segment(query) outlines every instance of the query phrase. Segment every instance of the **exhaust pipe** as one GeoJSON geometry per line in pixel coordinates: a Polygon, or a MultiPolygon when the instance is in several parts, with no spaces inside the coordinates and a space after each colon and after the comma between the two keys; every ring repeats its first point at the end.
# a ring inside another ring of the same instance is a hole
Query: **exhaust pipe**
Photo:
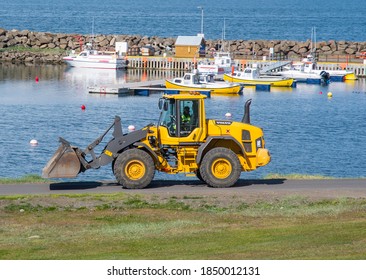
{"type": "Polygon", "coordinates": [[[244,115],[242,119],[242,123],[249,124],[250,124],[250,107],[252,100],[253,99],[250,99],[246,101],[244,108],[244,115]]]}

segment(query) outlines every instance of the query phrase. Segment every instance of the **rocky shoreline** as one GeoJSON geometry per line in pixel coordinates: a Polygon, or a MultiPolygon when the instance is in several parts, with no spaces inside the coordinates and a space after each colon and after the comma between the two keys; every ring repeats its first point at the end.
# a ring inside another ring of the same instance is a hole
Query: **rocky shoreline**
{"type": "MultiPolygon", "coordinates": [[[[87,35],[75,34],[67,34],[29,31],[7,30],[0,28],[0,61],[15,63],[31,63],[38,64],[42,63],[53,64],[63,64],[62,57],[73,50],[80,51],[80,45],[91,41],[91,37],[87,35]]],[[[256,57],[269,56],[270,49],[273,48],[274,53],[274,57],[299,58],[303,57],[310,52],[311,44],[310,40],[303,42],[280,40],[231,40],[225,42],[226,49],[233,53],[235,57],[252,57],[255,53],[256,57]]],[[[114,48],[115,42],[120,41],[128,42],[129,49],[135,53],[140,48],[148,45],[154,47],[156,57],[168,52],[174,49],[174,45],[176,38],[163,38],[154,36],[150,37],[137,35],[95,35],[94,42],[97,48],[103,50],[110,50],[114,48]]],[[[355,42],[330,40],[330,41],[317,42],[316,47],[319,56],[341,56],[358,57],[360,53],[366,51],[366,42],[355,42]]],[[[209,56],[210,49],[220,47],[221,40],[206,40],[206,51],[209,56]]]]}

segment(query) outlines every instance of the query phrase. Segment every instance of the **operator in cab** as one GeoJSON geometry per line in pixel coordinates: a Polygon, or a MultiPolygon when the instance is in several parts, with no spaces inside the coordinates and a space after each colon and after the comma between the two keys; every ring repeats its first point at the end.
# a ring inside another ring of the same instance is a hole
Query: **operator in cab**
{"type": "Polygon", "coordinates": [[[185,124],[189,124],[191,120],[190,109],[188,106],[185,106],[183,112],[182,117],[182,121],[183,125],[185,124]]]}

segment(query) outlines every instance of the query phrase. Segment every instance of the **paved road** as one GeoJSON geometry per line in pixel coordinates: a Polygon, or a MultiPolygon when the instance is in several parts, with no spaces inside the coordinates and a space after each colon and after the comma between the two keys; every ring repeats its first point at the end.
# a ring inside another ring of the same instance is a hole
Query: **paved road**
{"type": "Polygon", "coordinates": [[[184,181],[156,180],[147,188],[139,190],[133,190],[123,189],[114,182],[75,182],[44,184],[22,184],[18,185],[10,184],[0,184],[0,195],[27,194],[45,194],[86,193],[108,193],[123,192],[131,194],[165,195],[172,196],[192,195],[209,196],[213,195],[216,196],[237,196],[256,199],[269,197],[298,196],[304,196],[314,198],[328,198],[351,197],[356,198],[361,197],[366,198],[366,179],[345,179],[323,180],[297,180],[275,179],[269,179],[267,180],[239,180],[237,184],[232,188],[220,189],[210,188],[196,180],[184,181]]]}

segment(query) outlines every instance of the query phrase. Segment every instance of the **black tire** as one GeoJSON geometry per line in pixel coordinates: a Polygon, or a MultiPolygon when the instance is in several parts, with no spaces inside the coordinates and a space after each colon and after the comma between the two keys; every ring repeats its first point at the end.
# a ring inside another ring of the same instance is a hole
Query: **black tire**
{"type": "Polygon", "coordinates": [[[206,183],[202,177],[200,172],[198,168],[195,172],[197,178],[202,182],[206,183]]]}
{"type": "Polygon", "coordinates": [[[242,168],[239,160],[236,154],[232,150],[225,148],[218,147],[211,150],[205,155],[201,163],[199,171],[203,179],[210,187],[219,188],[225,188],[233,186],[236,183],[240,176],[242,168]]]}
{"type": "Polygon", "coordinates": [[[154,163],[150,155],[146,152],[140,149],[134,148],[125,151],[119,155],[115,161],[114,166],[114,174],[117,180],[117,182],[125,188],[132,189],[140,189],[144,188],[150,184],[154,176],[155,170],[154,163]]]}

